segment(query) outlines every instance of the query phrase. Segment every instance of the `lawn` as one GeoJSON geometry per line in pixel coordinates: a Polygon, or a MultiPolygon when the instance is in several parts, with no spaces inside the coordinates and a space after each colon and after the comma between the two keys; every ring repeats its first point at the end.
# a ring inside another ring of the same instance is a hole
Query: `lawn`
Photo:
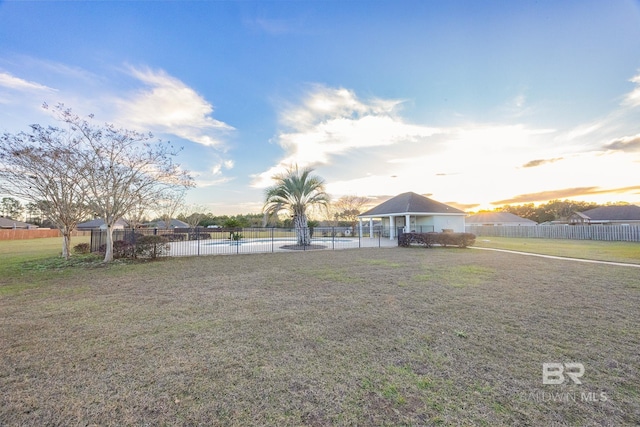
{"type": "Polygon", "coordinates": [[[34,268],[34,261],[22,262],[22,274],[0,277],[0,355],[0,425],[275,425],[279,426],[366,425],[638,425],[640,421],[640,309],[640,285],[638,268],[572,262],[469,249],[385,248],[166,259],[158,262],[65,268],[34,268]],[[542,384],[542,363],[576,362],[585,365],[580,386],[567,377],[563,386],[542,384]]]}
{"type": "Polygon", "coordinates": [[[524,238],[488,237],[478,237],[474,245],[478,247],[496,248],[549,255],[606,261],[640,264],[640,242],[626,242],[604,241],[524,238]]]}

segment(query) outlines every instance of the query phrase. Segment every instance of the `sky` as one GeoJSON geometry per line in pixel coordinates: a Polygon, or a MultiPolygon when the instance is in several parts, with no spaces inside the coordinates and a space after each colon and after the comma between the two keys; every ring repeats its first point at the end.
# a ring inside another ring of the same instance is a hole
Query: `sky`
{"type": "Polygon", "coordinates": [[[527,1],[332,0],[320,1],[86,1],[0,1],[0,133],[27,131],[30,124],[56,124],[42,105],[62,103],[80,115],[94,114],[96,124],[111,123],[124,128],[151,132],[157,137],[184,148],[175,160],[192,173],[198,187],[188,191],[187,203],[218,215],[262,212],[265,188],[273,183],[271,177],[294,165],[314,168],[334,200],[346,195],[370,197],[373,203],[409,190],[465,210],[493,209],[504,204],[543,203],[556,198],[602,203],[624,201],[640,205],[640,0],[527,1]]]}

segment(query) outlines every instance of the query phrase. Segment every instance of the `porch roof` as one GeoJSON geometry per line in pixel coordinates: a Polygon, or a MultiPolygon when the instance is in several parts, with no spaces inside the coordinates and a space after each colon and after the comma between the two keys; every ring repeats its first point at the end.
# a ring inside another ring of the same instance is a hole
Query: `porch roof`
{"type": "Polygon", "coordinates": [[[394,197],[367,211],[360,215],[359,218],[366,218],[390,216],[413,215],[423,216],[434,215],[457,215],[466,216],[465,212],[413,192],[407,192],[394,197]]]}

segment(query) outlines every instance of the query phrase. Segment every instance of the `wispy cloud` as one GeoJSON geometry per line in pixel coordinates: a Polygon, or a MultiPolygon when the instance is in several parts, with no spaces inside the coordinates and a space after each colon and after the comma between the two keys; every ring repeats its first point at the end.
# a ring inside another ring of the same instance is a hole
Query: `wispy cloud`
{"type": "Polygon", "coordinates": [[[253,186],[264,187],[269,185],[272,176],[293,164],[304,166],[324,165],[330,163],[334,157],[344,155],[352,150],[394,145],[395,143],[418,141],[438,133],[439,129],[407,123],[396,114],[396,110],[402,101],[377,99],[367,100],[360,100],[354,92],[343,88],[329,88],[322,86],[314,86],[300,104],[286,109],[281,114],[280,121],[285,129],[274,139],[285,150],[285,155],[277,165],[254,177],[253,186]]]}
{"type": "Polygon", "coordinates": [[[0,72],[0,86],[10,89],[20,91],[36,91],[53,92],[57,90],[44,85],[17,77],[5,72],[0,72]]]}
{"type": "Polygon", "coordinates": [[[558,158],[544,159],[540,159],[532,160],[528,162],[521,167],[525,168],[536,167],[545,164],[553,163],[558,161],[563,160],[563,157],[556,157],[558,158]]]}
{"type": "Polygon", "coordinates": [[[605,189],[594,186],[589,187],[581,187],[569,188],[545,191],[527,194],[523,194],[507,199],[491,202],[492,204],[497,205],[521,203],[544,202],[550,200],[575,197],[602,194],[622,194],[640,190],[640,186],[633,186],[605,189]]]}
{"type": "Polygon", "coordinates": [[[640,152],[640,134],[633,136],[620,138],[612,141],[604,146],[605,150],[609,150],[627,152],[640,152]]]}
{"type": "Polygon", "coordinates": [[[138,69],[131,67],[130,71],[131,75],[146,85],[145,89],[138,91],[128,98],[119,100],[119,109],[121,117],[117,120],[139,128],[150,129],[155,129],[161,132],[171,134],[207,146],[221,147],[224,143],[220,138],[221,133],[232,131],[233,127],[212,117],[213,106],[193,89],[178,79],[169,75],[164,70],[138,69]]]}
{"type": "Polygon", "coordinates": [[[629,80],[636,85],[634,89],[626,95],[623,101],[623,104],[628,106],[635,107],[640,106],[640,73],[629,80]]]}

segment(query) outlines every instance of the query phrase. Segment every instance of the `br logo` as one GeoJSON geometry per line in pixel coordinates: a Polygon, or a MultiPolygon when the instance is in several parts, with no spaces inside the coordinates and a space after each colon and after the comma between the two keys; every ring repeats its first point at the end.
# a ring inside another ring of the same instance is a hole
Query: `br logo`
{"type": "Polygon", "coordinates": [[[582,384],[579,378],[583,376],[585,371],[584,365],[581,363],[543,363],[543,384],[563,384],[565,381],[565,375],[569,377],[575,384],[582,384]]]}

